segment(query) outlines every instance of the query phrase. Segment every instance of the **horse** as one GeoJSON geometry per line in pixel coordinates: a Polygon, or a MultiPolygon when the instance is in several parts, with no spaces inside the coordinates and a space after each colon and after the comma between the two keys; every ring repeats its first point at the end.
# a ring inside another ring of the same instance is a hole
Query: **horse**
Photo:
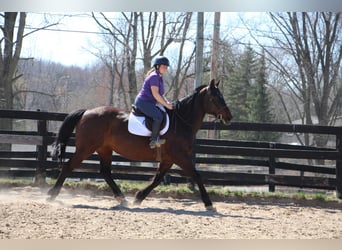
{"type": "MultiPolygon", "coordinates": [[[[66,116],[59,130],[53,145],[52,158],[60,160],[61,170],[55,184],[48,192],[49,200],[54,200],[58,195],[66,178],[76,168],[80,166],[81,162],[95,152],[98,154],[100,163],[100,172],[119,203],[124,206],[128,204],[124,195],[111,176],[112,151],[114,151],[125,158],[137,161],[155,161],[158,150],[149,148],[149,137],[133,135],[128,130],[128,124],[127,117],[130,113],[107,105],[90,109],[84,109],[75,111],[66,116]],[[75,152],[68,161],[64,163],[66,145],[75,128],[75,152]]],[[[231,113],[218,87],[219,83],[213,79],[209,83],[197,87],[192,94],[176,102],[173,109],[167,111],[171,121],[168,131],[162,136],[167,142],[160,147],[161,158],[154,176],[149,185],[135,194],[134,204],[138,206],[163,179],[168,170],[175,164],[179,166],[187,176],[191,178],[197,185],[203,202],[207,210],[215,210],[205,188],[200,175],[196,170],[193,158],[193,146],[197,132],[200,128],[206,113],[211,115],[224,124],[229,124],[232,117],[231,113]]]]}

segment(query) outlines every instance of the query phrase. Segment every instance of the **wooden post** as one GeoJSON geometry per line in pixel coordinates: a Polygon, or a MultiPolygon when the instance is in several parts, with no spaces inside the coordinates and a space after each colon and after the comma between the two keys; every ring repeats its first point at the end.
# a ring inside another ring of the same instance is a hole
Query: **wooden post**
{"type": "MultiPolygon", "coordinates": [[[[213,37],[212,46],[211,64],[210,75],[210,80],[215,79],[217,82],[218,72],[218,61],[219,53],[220,33],[220,12],[215,12],[214,17],[213,37]]],[[[208,138],[213,139],[213,138],[218,139],[219,137],[219,131],[215,129],[216,130],[209,130],[208,133],[208,138]]]]}
{"type": "Polygon", "coordinates": [[[195,65],[195,74],[194,89],[203,84],[203,54],[204,40],[203,36],[204,24],[204,13],[202,12],[198,12],[197,15],[197,30],[196,45],[195,50],[196,48],[195,65]]]}
{"type": "MultiPolygon", "coordinates": [[[[276,165],[275,157],[271,156],[270,158],[269,156],[269,175],[274,175],[275,173],[275,163],[276,165]]],[[[273,183],[269,183],[269,192],[275,192],[275,184],[273,183]]],[[[274,144],[273,143],[269,143],[269,148],[274,148],[274,144]]],[[[271,180],[274,178],[269,178],[269,180],[271,180]]]]}
{"type": "Polygon", "coordinates": [[[37,145],[37,163],[38,165],[36,169],[35,181],[35,185],[39,186],[43,186],[46,185],[46,170],[44,165],[44,161],[45,163],[47,159],[47,146],[48,148],[47,141],[47,121],[45,120],[38,120],[37,125],[38,135],[42,136],[42,143],[41,145],[37,145]]]}
{"type": "Polygon", "coordinates": [[[339,159],[336,160],[336,194],[337,198],[342,199],[342,133],[336,135],[336,148],[339,153],[339,159]]]}
{"type": "Polygon", "coordinates": [[[219,42],[220,36],[219,38],[220,32],[220,12],[215,12],[214,21],[213,37],[212,48],[211,65],[211,69],[210,74],[211,72],[210,80],[215,79],[217,80],[217,68],[218,62],[217,64],[219,52],[219,42]]]}

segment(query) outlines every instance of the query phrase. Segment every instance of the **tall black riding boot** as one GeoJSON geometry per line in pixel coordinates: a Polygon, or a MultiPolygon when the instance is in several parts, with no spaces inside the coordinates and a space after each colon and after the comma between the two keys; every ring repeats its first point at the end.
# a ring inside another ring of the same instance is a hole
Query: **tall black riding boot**
{"type": "Polygon", "coordinates": [[[159,136],[161,122],[157,120],[154,120],[152,124],[152,134],[150,140],[151,140],[149,145],[152,149],[156,147],[161,147],[159,146],[165,143],[165,139],[160,139],[159,136]]]}

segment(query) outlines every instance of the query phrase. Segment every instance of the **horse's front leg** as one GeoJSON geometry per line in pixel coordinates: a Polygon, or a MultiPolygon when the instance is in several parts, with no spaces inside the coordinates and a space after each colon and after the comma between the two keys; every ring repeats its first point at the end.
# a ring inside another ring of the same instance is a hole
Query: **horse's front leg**
{"type": "Polygon", "coordinates": [[[139,205],[148,195],[153,189],[159,185],[167,171],[169,170],[172,165],[172,163],[170,163],[160,162],[156,173],[151,183],[144,189],[137,192],[135,196],[134,204],[139,205]]]}
{"type": "Polygon", "coordinates": [[[201,177],[199,173],[197,171],[195,167],[195,163],[191,155],[192,154],[186,154],[179,152],[178,153],[178,160],[177,165],[182,168],[186,175],[192,178],[196,183],[199,189],[201,197],[206,209],[209,211],[216,211],[216,210],[213,206],[213,205],[205,188],[201,177]]]}
{"type": "Polygon", "coordinates": [[[194,168],[194,174],[193,172],[192,178],[197,184],[200,192],[201,198],[205,205],[205,208],[209,211],[216,211],[216,209],[214,208],[212,203],[207,192],[205,187],[204,186],[202,179],[199,173],[194,168]]]}

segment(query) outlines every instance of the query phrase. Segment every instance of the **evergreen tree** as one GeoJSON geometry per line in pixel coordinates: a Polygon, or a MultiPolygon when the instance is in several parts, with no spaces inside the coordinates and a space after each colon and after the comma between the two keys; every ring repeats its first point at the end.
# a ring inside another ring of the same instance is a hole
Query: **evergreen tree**
{"type": "MultiPolygon", "coordinates": [[[[253,94],[250,96],[249,101],[250,108],[249,109],[249,116],[248,121],[252,122],[269,123],[273,123],[274,117],[271,112],[270,107],[270,98],[266,88],[267,82],[266,70],[265,57],[264,52],[261,57],[258,61],[258,67],[254,84],[251,87],[253,94]]],[[[249,134],[249,140],[264,141],[277,140],[277,134],[264,132],[253,132],[249,134]]]]}
{"type": "MultiPolygon", "coordinates": [[[[234,121],[249,122],[272,123],[274,118],[271,112],[271,106],[270,97],[267,91],[267,81],[265,57],[263,53],[259,60],[254,50],[249,46],[247,46],[241,55],[236,66],[231,75],[228,85],[228,93],[226,97],[229,102],[229,106],[234,117],[234,121]]],[[[232,132],[224,132],[221,136],[231,139],[240,140],[269,141],[276,141],[278,137],[277,134],[248,131],[236,131],[232,132]]]]}
{"type": "MultiPolygon", "coordinates": [[[[248,121],[249,117],[250,103],[250,99],[253,94],[251,86],[252,81],[255,77],[256,61],[256,55],[254,51],[251,46],[247,46],[245,50],[241,56],[236,67],[232,73],[232,75],[228,85],[229,86],[228,95],[229,105],[235,121],[248,121]]],[[[242,131],[235,131],[233,132],[229,132],[227,136],[232,139],[240,139],[244,140],[248,139],[248,132],[242,131]]]]}
{"type": "Polygon", "coordinates": [[[250,106],[249,121],[258,122],[270,122],[272,119],[272,115],[270,111],[269,112],[270,103],[268,94],[266,88],[267,81],[266,77],[266,73],[265,58],[263,54],[259,61],[259,67],[256,76],[255,82],[253,88],[253,93],[254,98],[251,98],[250,102],[250,106]]]}

